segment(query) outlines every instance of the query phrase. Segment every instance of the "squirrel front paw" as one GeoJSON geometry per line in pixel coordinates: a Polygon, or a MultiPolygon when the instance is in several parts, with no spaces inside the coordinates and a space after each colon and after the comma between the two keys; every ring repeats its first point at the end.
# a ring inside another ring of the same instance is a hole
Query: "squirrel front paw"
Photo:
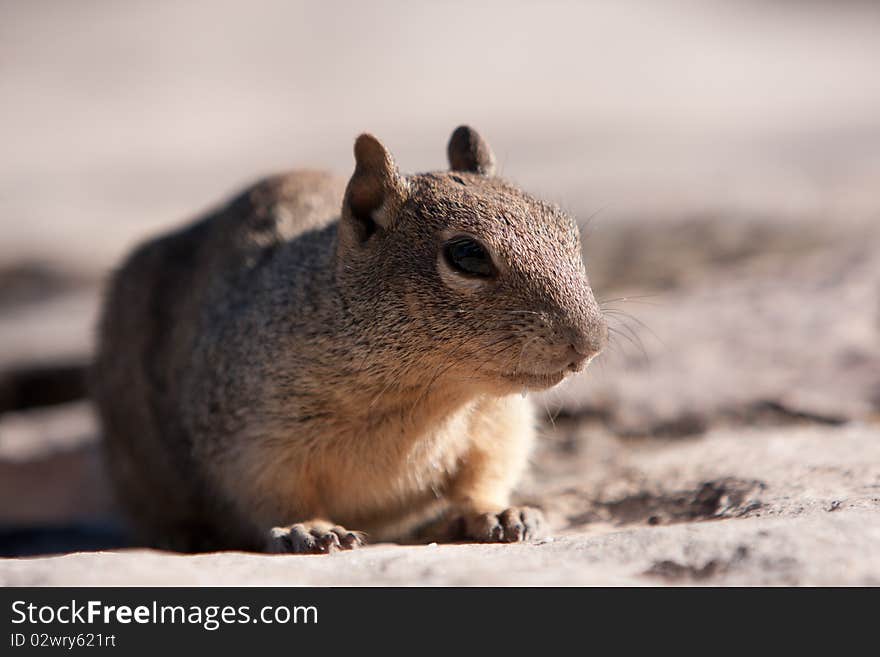
{"type": "Polygon", "coordinates": [[[462,514],[453,524],[453,532],[459,540],[471,540],[479,542],[519,542],[540,538],[544,522],[542,512],[536,508],[525,506],[521,507],[511,507],[498,513],[480,513],[474,512],[462,514]]]}
{"type": "Polygon", "coordinates": [[[361,532],[350,531],[338,525],[334,525],[325,521],[309,521],[284,527],[275,527],[269,532],[267,551],[271,553],[282,554],[326,554],[341,550],[349,550],[362,546],[366,539],[361,532]]]}

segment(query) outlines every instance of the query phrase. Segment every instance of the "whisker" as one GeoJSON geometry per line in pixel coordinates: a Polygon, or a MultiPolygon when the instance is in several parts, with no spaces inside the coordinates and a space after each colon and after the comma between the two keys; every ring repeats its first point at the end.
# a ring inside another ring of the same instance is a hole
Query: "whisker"
{"type": "Polygon", "coordinates": [[[645,362],[651,362],[643,345],[638,342],[631,336],[613,327],[609,326],[608,329],[610,335],[617,335],[626,340],[638,351],[640,351],[645,362]]]}
{"type": "Polygon", "coordinates": [[[638,302],[650,305],[660,305],[643,300],[647,299],[656,298],[663,296],[660,294],[647,294],[645,295],[631,295],[609,299],[598,299],[597,302],[600,305],[607,303],[618,302],[638,302]]]}
{"type": "Polygon", "coordinates": [[[665,348],[667,347],[666,343],[657,334],[657,333],[642,321],[633,315],[624,311],[613,309],[603,310],[603,314],[608,315],[617,319],[621,317],[632,321],[636,323],[645,330],[665,348]]]}

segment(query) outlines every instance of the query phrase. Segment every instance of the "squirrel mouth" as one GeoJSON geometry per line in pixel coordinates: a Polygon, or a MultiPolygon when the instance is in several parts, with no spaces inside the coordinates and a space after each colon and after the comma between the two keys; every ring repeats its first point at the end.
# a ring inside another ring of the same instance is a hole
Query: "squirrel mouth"
{"type": "Polygon", "coordinates": [[[546,373],[537,373],[517,372],[500,374],[501,378],[525,389],[540,390],[552,387],[558,384],[571,372],[567,370],[559,370],[561,371],[546,373]]]}

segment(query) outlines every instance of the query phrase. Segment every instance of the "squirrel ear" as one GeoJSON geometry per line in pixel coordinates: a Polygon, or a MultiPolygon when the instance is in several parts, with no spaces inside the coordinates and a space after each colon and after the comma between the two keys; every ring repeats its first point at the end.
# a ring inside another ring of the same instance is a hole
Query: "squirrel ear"
{"type": "Polygon", "coordinates": [[[375,137],[369,134],[361,134],[357,139],[354,146],[356,168],[348,184],[343,205],[343,216],[352,219],[357,226],[357,231],[361,240],[367,239],[375,230],[377,225],[385,228],[389,226],[393,217],[406,198],[407,186],[405,179],[401,176],[390,153],[375,137]]]}
{"type": "Polygon", "coordinates": [[[487,142],[471,127],[462,124],[453,133],[448,144],[447,152],[451,170],[481,174],[488,176],[494,175],[495,169],[495,157],[487,142]]]}

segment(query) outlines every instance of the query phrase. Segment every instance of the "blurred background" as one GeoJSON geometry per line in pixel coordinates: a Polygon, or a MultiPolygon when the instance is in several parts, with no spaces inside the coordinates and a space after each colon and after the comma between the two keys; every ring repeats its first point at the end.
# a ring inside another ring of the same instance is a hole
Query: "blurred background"
{"type": "MultiPolygon", "coordinates": [[[[352,142],[361,131],[374,132],[393,151],[403,172],[445,168],[445,144],[454,126],[470,123],[486,136],[497,154],[502,175],[570,210],[582,224],[588,271],[616,329],[611,348],[587,375],[539,399],[547,435],[524,494],[540,498],[564,529],[596,522],[671,522],[678,516],[652,502],[621,520],[612,505],[656,478],[651,464],[632,465],[633,448],[673,450],[720,430],[766,432],[805,427],[823,432],[810,447],[794,441],[777,469],[761,480],[798,478],[788,456],[813,452],[817,463],[876,448],[880,382],[878,226],[880,205],[880,5],[872,2],[755,0],[634,2],[207,2],[6,0],[0,5],[0,553],[19,554],[120,543],[95,450],[97,432],[84,385],[101,282],[117,261],[140,239],[192,218],[263,175],[300,166],[327,168],[347,176],[353,168],[352,142]],[[588,474],[599,469],[618,480],[635,467],[632,492],[611,491],[588,474]]],[[[699,492],[706,476],[693,453],[678,469],[679,489],[699,492]]],[[[870,505],[880,478],[873,469],[847,499],[870,505]]],[[[717,462],[738,460],[723,450],[717,462]]]]}

